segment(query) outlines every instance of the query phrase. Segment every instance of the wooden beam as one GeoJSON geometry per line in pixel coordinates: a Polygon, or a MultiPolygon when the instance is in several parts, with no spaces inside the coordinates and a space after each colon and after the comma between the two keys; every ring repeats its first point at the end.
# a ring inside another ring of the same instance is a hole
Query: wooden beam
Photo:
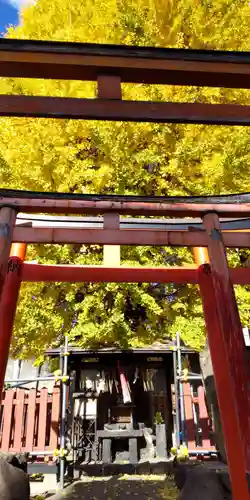
{"type": "MultiPolygon", "coordinates": [[[[129,215],[158,216],[165,217],[169,216],[186,217],[201,217],[208,212],[214,212],[218,213],[220,217],[231,218],[249,218],[250,214],[250,194],[222,196],[194,197],[144,197],[112,195],[91,195],[64,193],[45,193],[29,191],[12,190],[0,189],[0,206],[11,206],[20,212],[32,213],[81,214],[89,214],[98,215],[113,212],[119,213],[121,215],[129,215]]],[[[192,220],[190,224],[192,227],[192,220]]]]}
{"type": "Polygon", "coordinates": [[[232,104],[175,103],[169,102],[125,101],[113,99],[89,99],[50,97],[38,96],[9,95],[0,95],[0,116],[31,117],[64,119],[99,120],[131,122],[183,123],[190,124],[201,124],[250,126],[250,106],[244,106],[232,104]]]}
{"type": "Polygon", "coordinates": [[[250,499],[250,483],[248,491],[247,477],[250,482],[250,428],[249,423],[250,408],[249,385],[249,368],[247,364],[246,352],[238,310],[227,262],[218,215],[211,213],[204,216],[203,222],[208,236],[208,249],[210,261],[210,266],[207,273],[201,275],[202,282],[201,287],[203,295],[211,295],[208,299],[210,303],[209,307],[204,302],[204,310],[207,317],[208,337],[213,364],[221,418],[232,483],[234,499],[250,499]]]}
{"type": "Polygon", "coordinates": [[[250,248],[250,233],[247,229],[246,231],[228,231],[222,232],[222,239],[224,243],[224,245],[228,248],[250,248]]]}
{"type": "Polygon", "coordinates": [[[205,233],[201,231],[178,231],[142,230],[135,230],[89,229],[83,229],[79,231],[78,229],[43,228],[21,227],[16,226],[14,232],[13,237],[13,241],[18,242],[40,243],[71,244],[77,243],[86,244],[113,245],[146,245],[169,246],[207,246],[207,238],[205,233]]]}
{"type": "Polygon", "coordinates": [[[236,285],[250,285],[250,268],[231,268],[233,269],[229,269],[230,273],[230,277],[233,284],[236,285]]]}
{"type": "Polygon", "coordinates": [[[34,282],[38,281],[53,282],[131,282],[146,282],[151,283],[155,282],[164,283],[192,283],[194,284],[198,282],[197,270],[195,266],[186,267],[164,268],[125,267],[121,266],[114,267],[104,266],[84,266],[62,265],[45,265],[24,263],[22,267],[22,281],[29,281],[34,282]]]}
{"type": "MultiPolygon", "coordinates": [[[[167,246],[208,247],[207,236],[205,232],[198,230],[190,231],[182,230],[167,231],[144,229],[124,229],[120,230],[104,229],[77,229],[30,227],[15,226],[13,233],[13,241],[17,242],[53,244],[72,244],[77,243],[88,244],[111,245],[130,245],[134,246],[147,245],[167,246]]],[[[229,248],[250,248],[250,233],[236,232],[223,232],[222,237],[225,246],[229,248]]]]}
{"type": "Polygon", "coordinates": [[[118,75],[123,82],[181,85],[202,85],[215,87],[250,88],[250,54],[246,52],[170,49],[145,47],[121,46],[93,44],[69,43],[23,40],[0,39],[0,76],[9,77],[90,80],[96,80],[101,71],[102,74],[118,75]]]}
{"type": "MultiPolygon", "coordinates": [[[[137,267],[130,267],[115,265],[111,268],[110,265],[96,266],[53,265],[44,265],[25,262],[22,267],[22,281],[42,281],[81,282],[99,282],[103,281],[108,282],[138,282],[158,282],[187,283],[194,284],[198,283],[198,267],[194,265],[186,265],[182,267],[155,268],[137,267]]],[[[234,285],[250,285],[250,268],[236,268],[229,269],[231,280],[234,285]]]]}
{"type": "MultiPolygon", "coordinates": [[[[31,227],[50,227],[73,228],[83,229],[87,227],[94,229],[99,227],[102,228],[104,218],[101,216],[73,216],[69,215],[65,216],[57,215],[50,215],[26,214],[22,213],[17,215],[16,225],[31,227]]],[[[198,230],[204,230],[201,219],[197,218],[190,219],[176,218],[167,219],[165,218],[157,218],[121,217],[120,222],[120,229],[143,229],[178,230],[191,230],[191,228],[198,230]]],[[[221,219],[221,223],[222,231],[237,231],[250,232],[250,218],[238,218],[236,219],[221,219]]],[[[249,196],[249,203],[250,201],[250,194],[249,196]]]]}

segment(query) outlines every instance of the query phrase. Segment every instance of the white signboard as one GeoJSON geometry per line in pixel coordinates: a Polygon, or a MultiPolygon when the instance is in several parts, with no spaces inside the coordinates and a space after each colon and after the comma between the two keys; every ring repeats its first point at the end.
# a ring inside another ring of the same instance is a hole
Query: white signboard
{"type": "Polygon", "coordinates": [[[250,347],[250,338],[249,329],[246,327],[244,327],[243,330],[243,334],[245,342],[245,345],[248,347],[250,347]]]}

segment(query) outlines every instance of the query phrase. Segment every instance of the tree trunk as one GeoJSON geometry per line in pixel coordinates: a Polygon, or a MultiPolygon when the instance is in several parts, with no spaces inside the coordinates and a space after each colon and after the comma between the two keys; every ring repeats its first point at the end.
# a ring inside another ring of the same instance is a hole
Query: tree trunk
{"type": "Polygon", "coordinates": [[[213,422],[214,428],[215,445],[220,455],[223,462],[227,463],[226,450],[225,452],[224,439],[222,429],[217,397],[214,376],[209,347],[207,343],[204,349],[200,354],[200,365],[205,387],[207,403],[208,407],[208,411],[213,422]]]}

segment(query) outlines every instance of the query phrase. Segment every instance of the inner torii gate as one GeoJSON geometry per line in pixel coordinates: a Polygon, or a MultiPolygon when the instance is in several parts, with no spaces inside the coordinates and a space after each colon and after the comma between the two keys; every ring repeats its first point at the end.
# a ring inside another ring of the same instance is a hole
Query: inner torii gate
{"type": "MultiPolygon", "coordinates": [[[[0,391],[3,384],[19,288],[22,281],[119,282],[160,282],[191,283],[199,285],[202,298],[230,472],[234,500],[250,500],[250,420],[249,369],[239,316],[232,284],[250,284],[250,269],[228,269],[226,248],[250,247],[250,232],[243,220],[235,230],[235,221],[224,223],[225,218],[241,219],[250,217],[250,194],[218,197],[154,197],[79,195],[0,190],[0,391]],[[27,243],[44,243],[71,244],[188,246],[195,249],[196,265],[183,267],[153,268],[137,268],[94,266],[57,266],[33,264],[24,262],[27,243]],[[36,228],[32,222],[21,224],[17,216],[19,212],[51,214],[103,215],[103,228],[91,229],[58,226],[44,217],[44,225],[36,228]],[[121,215],[160,217],[188,217],[184,228],[156,228],[122,229],[121,215]],[[190,218],[197,217],[203,221],[199,227],[193,227],[190,218]]],[[[97,99],[83,99],[14,95],[0,95],[0,116],[41,117],[176,123],[193,123],[233,125],[250,125],[250,107],[230,104],[221,105],[194,103],[136,102],[122,100],[121,82],[157,84],[215,86],[233,88],[250,88],[250,53],[144,48],[106,45],[72,44],[3,39],[0,42],[0,76],[6,77],[70,79],[97,81],[97,99]]]]}

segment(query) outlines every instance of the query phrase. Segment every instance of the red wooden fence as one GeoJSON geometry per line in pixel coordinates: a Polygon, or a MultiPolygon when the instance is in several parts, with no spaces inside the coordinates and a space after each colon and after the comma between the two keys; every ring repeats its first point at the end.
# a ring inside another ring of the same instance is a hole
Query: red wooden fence
{"type": "Polygon", "coordinates": [[[0,410],[0,451],[5,452],[38,452],[51,451],[51,455],[58,447],[58,439],[60,412],[60,388],[55,386],[51,395],[46,387],[38,391],[34,389],[29,390],[21,388],[17,389],[15,388],[6,390],[3,394],[2,404],[0,410]]]}
{"type": "MultiPolygon", "coordinates": [[[[48,389],[44,388],[39,391],[35,389],[30,390],[19,388],[8,389],[3,395],[2,404],[0,410],[0,451],[5,452],[46,452],[51,451],[51,456],[58,447],[59,422],[60,418],[60,388],[56,385],[53,390],[52,394],[48,394],[48,389]]],[[[183,394],[185,414],[188,449],[191,451],[215,451],[211,438],[211,423],[208,414],[205,399],[205,392],[203,386],[199,385],[194,395],[194,386],[187,382],[183,382],[183,394]]]]}
{"type": "Polygon", "coordinates": [[[185,414],[187,439],[188,449],[191,451],[199,451],[206,450],[211,452],[215,451],[215,447],[212,442],[212,425],[208,413],[205,398],[205,391],[202,384],[197,387],[195,392],[198,395],[194,395],[194,386],[187,382],[183,382],[183,393],[185,414]]]}

